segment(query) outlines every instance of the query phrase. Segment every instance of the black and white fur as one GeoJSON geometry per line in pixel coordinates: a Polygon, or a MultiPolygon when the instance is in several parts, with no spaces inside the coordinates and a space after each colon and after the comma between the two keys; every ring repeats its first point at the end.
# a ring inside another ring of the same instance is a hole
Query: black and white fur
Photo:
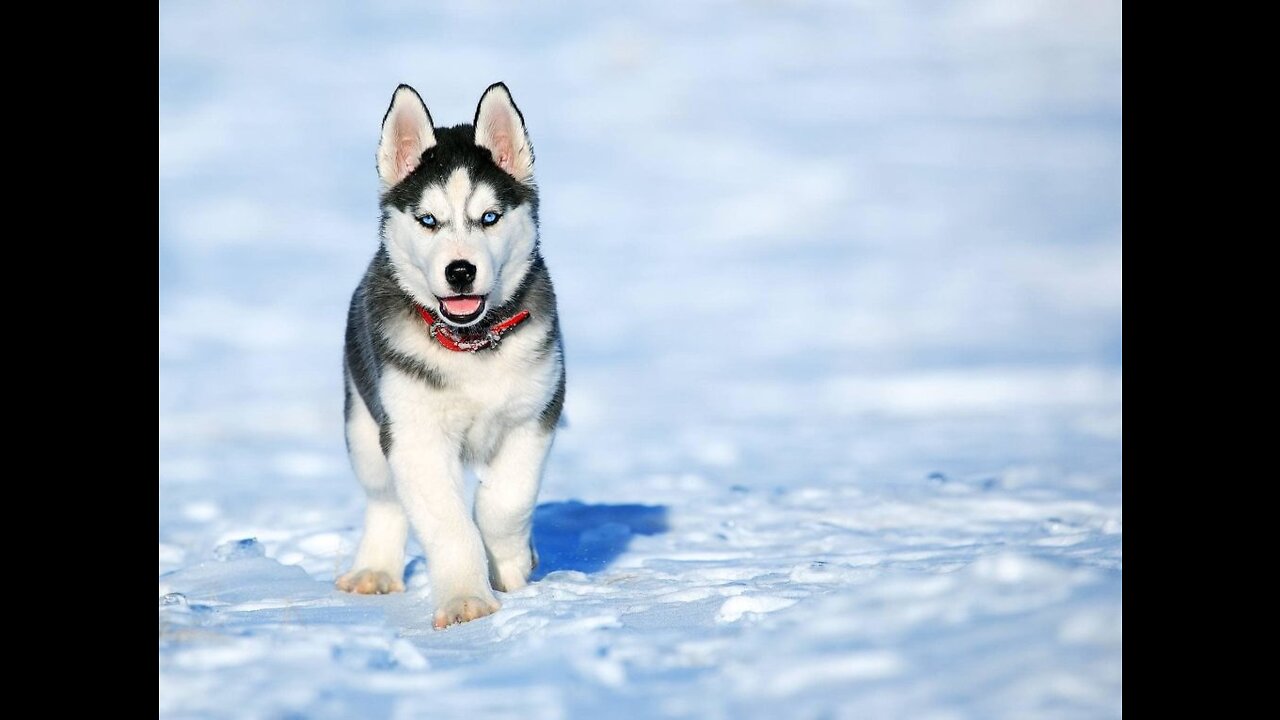
{"type": "Polygon", "coordinates": [[[554,291],[538,247],[538,194],[533,181],[533,153],[522,117],[505,85],[497,82],[482,94],[473,124],[436,128],[419,94],[406,84],[397,88],[383,122],[376,162],[381,183],[381,245],[351,300],[345,339],[346,439],[353,468],[368,497],[364,531],[351,571],[337,579],[339,589],[361,593],[402,591],[406,538],[411,527],[427,553],[436,628],[489,615],[501,607],[492,590],[511,591],[525,586],[536,561],[531,541],[531,522],[544,464],[564,402],[565,373],[554,291]],[[416,305],[430,309],[463,337],[484,337],[493,324],[528,309],[532,317],[504,336],[497,347],[473,353],[446,350],[431,337],[416,305]],[[442,299],[459,294],[445,275],[445,268],[455,261],[468,261],[476,269],[467,296],[486,296],[482,316],[463,324],[442,313],[442,299]],[[465,503],[464,464],[473,467],[480,480],[472,513],[465,503]],[[501,213],[500,219],[489,227],[479,222],[486,212],[501,213]],[[429,213],[437,226],[428,228],[418,219],[429,213]]]}

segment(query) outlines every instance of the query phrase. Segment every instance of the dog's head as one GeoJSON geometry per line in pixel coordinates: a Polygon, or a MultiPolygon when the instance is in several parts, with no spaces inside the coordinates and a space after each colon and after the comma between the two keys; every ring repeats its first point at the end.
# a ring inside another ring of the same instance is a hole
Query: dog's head
{"type": "Polygon", "coordinates": [[[437,129],[416,90],[404,84],[396,90],[383,122],[376,162],[382,185],[383,239],[400,285],[419,303],[451,325],[464,328],[481,322],[487,312],[511,299],[532,262],[537,242],[537,195],[532,176],[534,157],[522,116],[505,85],[497,82],[486,90],[479,101],[473,124],[437,129]]]}

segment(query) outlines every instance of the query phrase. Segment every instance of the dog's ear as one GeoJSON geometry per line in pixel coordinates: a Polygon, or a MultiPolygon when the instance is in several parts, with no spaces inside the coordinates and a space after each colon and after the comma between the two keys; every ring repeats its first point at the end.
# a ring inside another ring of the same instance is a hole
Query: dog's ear
{"type": "Polygon", "coordinates": [[[436,144],[432,120],[426,107],[418,93],[410,85],[401,84],[394,93],[391,103],[384,117],[377,157],[378,172],[385,190],[395,186],[417,167],[424,152],[436,144]]]}
{"type": "Polygon", "coordinates": [[[532,178],[534,158],[533,150],[527,135],[522,115],[513,101],[505,84],[498,82],[488,88],[479,101],[474,122],[474,143],[489,150],[495,163],[502,169],[520,182],[527,182],[532,178]]]}

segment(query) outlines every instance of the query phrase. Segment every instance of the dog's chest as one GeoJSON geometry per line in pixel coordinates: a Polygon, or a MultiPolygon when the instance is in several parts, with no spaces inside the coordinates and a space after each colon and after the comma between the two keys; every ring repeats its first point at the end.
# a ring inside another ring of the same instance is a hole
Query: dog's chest
{"type": "Polygon", "coordinates": [[[441,386],[429,393],[429,399],[420,410],[437,415],[439,425],[460,441],[462,454],[466,460],[483,463],[492,458],[507,431],[518,425],[536,421],[554,395],[558,373],[558,357],[539,350],[547,330],[539,327],[530,327],[504,337],[500,351],[452,352],[435,345],[429,338],[400,336],[403,342],[438,371],[441,386]]]}
{"type": "Polygon", "coordinates": [[[505,354],[482,357],[459,357],[471,363],[459,362],[453,372],[448,372],[440,410],[445,416],[446,426],[465,429],[463,440],[464,455],[482,462],[491,457],[505,432],[512,427],[533,420],[549,400],[549,382],[543,377],[542,368],[519,362],[505,354]]]}

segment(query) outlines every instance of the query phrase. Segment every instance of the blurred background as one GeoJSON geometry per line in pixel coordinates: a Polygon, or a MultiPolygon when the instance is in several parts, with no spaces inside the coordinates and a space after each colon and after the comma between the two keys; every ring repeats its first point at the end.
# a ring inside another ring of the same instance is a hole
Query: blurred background
{"type": "MultiPolygon", "coordinates": [[[[440,126],[470,122],[482,90],[500,79],[512,89],[536,148],[544,253],[559,295],[569,378],[566,415],[543,486],[544,501],[666,506],[671,531],[649,538],[606,509],[597,518],[631,543],[616,549],[641,587],[627,603],[654,604],[642,571],[662,566],[661,587],[708,588],[707,610],[655,647],[616,604],[592,608],[615,616],[616,635],[530,655],[529,661],[583,680],[573,688],[496,649],[483,656],[377,615],[312,617],[337,635],[269,668],[289,694],[245,693],[246,702],[351,712],[353,697],[392,713],[409,691],[350,676],[351,635],[386,637],[392,675],[475,663],[506,674],[449,686],[515,689],[547,718],[662,689],[667,714],[712,715],[769,708],[995,716],[1023,711],[1119,715],[1122,406],[1121,3],[994,0],[896,3],[723,1],[678,3],[161,3],[159,46],[160,573],[179,573],[226,556],[228,544],[253,537],[259,559],[306,572],[317,602],[355,547],[362,502],[342,441],[341,341],[347,302],[378,242],[375,152],[380,122],[397,83],[414,85],[440,126]],[[926,579],[955,572],[974,593],[973,613],[910,622],[884,608],[911,601],[874,593],[883,570],[923,597],[926,579]],[[813,642],[779,646],[788,611],[801,623],[819,606],[824,617],[880,617],[898,636],[840,624],[813,642]],[[791,667],[844,667],[832,680],[762,691],[779,667],[745,659],[768,647],[791,667]],[[706,642],[682,686],[658,660],[692,636],[706,642]],[[844,571],[806,586],[793,572],[807,557],[844,571]],[[1004,613],[1037,619],[963,634],[972,620],[1004,613]],[[772,603],[723,604],[767,588],[780,572],[772,603]],[[997,600],[1042,581],[1047,589],[1007,608],[997,600]],[[730,698],[712,702],[696,683],[718,682],[730,698]],[[677,567],[662,565],[692,547],[705,557],[677,567]],[[316,677],[335,677],[328,696],[306,684],[316,677]],[[1071,631],[1090,640],[1062,653],[1071,631]],[[848,660],[871,647],[881,662],[848,660]],[[598,668],[610,652],[622,675],[598,668]]],[[[161,635],[161,712],[194,712],[249,688],[201,642],[161,635]]],[[[200,625],[219,638],[280,635],[249,610],[200,625]]],[[[561,612],[531,595],[528,617],[561,612]]],[[[226,570],[218,582],[243,589],[249,576],[226,570]]],[[[262,658],[248,651],[233,664],[262,671],[262,658]]],[[[519,640],[538,648],[546,633],[533,628],[519,640]]]]}

